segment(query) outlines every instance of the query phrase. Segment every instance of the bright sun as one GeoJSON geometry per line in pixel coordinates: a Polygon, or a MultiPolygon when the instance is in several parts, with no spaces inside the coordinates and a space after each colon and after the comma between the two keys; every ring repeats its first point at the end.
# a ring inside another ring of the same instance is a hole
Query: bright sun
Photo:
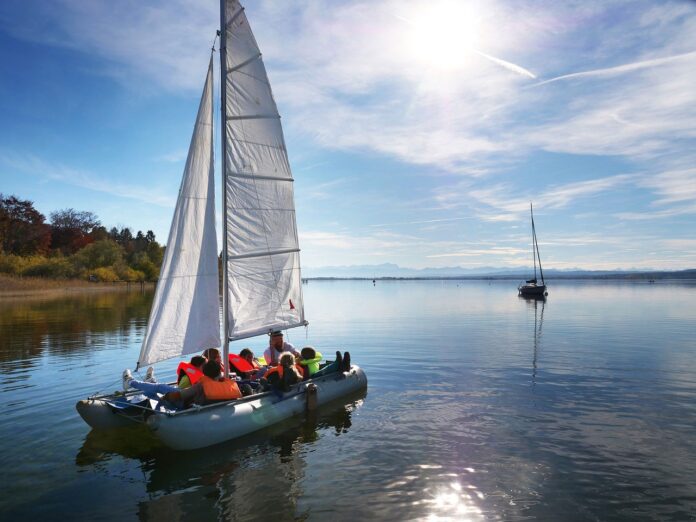
{"type": "Polygon", "coordinates": [[[424,7],[405,16],[399,18],[408,24],[407,35],[407,45],[411,47],[409,54],[414,57],[417,62],[438,68],[450,70],[460,68],[470,61],[475,51],[480,35],[480,15],[473,5],[460,2],[443,0],[438,2],[430,2],[424,7]]]}

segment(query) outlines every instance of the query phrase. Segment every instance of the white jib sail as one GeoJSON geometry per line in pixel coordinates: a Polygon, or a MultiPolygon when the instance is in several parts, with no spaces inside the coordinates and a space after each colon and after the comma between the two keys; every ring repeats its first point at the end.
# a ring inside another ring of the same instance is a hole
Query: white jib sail
{"type": "Polygon", "coordinates": [[[215,230],[214,168],[213,157],[213,72],[211,58],[186,163],[146,333],[138,362],[139,366],[220,346],[219,293],[217,242],[215,230]]]}
{"type": "Polygon", "coordinates": [[[299,252],[294,204],[293,183],[279,116],[260,52],[243,9],[237,0],[225,0],[227,65],[226,88],[226,128],[227,138],[224,148],[226,167],[226,189],[227,257],[229,338],[233,340],[261,334],[273,329],[284,329],[305,324],[302,296],[299,252]]]}

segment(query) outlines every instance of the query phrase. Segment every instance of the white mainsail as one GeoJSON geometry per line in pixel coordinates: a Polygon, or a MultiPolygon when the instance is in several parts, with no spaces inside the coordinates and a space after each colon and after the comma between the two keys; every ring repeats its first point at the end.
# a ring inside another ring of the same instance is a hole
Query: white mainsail
{"type": "Polygon", "coordinates": [[[301,285],[300,264],[293,191],[293,182],[278,112],[260,53],[243,8],[237,0],[223,0],[226,55],[224,93],[226,143],[224,147],[226,206],[226,253],[228,337],[232,340],[263,334],[273,329],[284,329],[305,324],[301,285]]]}
{"type": "Polygon", "coordinates": [[[175,357],[201,351],[207,348],[220,346],[219,297],[219,286],[217,244],[215,225],[214,171],[213,154],[213,66],[211,57],[204,88],[190,145],[186,164],[148,324],[137,367],[175,357]]]}

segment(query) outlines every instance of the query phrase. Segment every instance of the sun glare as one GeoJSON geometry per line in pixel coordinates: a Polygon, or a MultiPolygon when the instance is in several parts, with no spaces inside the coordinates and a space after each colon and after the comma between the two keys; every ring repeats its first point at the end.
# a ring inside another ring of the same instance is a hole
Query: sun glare
{"type": "Polygon", "coordinates": [[[410,54],[421,64],[448,70],[460,68],[470,61],[478,44],[480,28],[480,15],[471,4],[464,5],[460,2],[448,1],[432,2],[403,18],[409,25],[407,41],[410,48],[410,54]]]}

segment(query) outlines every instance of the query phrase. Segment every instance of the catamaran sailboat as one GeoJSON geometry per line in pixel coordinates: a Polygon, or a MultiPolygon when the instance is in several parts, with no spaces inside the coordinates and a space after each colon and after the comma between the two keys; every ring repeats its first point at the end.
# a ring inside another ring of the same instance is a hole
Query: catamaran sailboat
{"type": "MultiPolygon", "coordinates": [[[[221,27],[220,34],[223,234],[223,343],[220,338],[217,249],[215,220],[213,128],[213,61],[211,57],[159,279],[137,368],[222,345],[226,375],[229,368],[229,342],[307,325],[304,312],[292,178],[280,120],[260,52],[241,4],[236,0],[221,0],[221,27]]],[[[366,373],[355,364],[348,369],[303,382],[287,393],[266,392],[230,401],[176,411],[156,407],[156,401],[140,400],[139,391],[107,395],[95,395],[77,403],[77,410],[89,425],[100,430],[143,422],[167,445],[175,449],[196,449],[239,437],[305,411],[308,395],[317,406],[367,388],[366,373]]]]}
{"type": "Polygon", "coordinates": [[[535,228],[532,203],[530,201],[530,208],[532,228],[532,247],[534,270],[534,276],[533,278],[522,283],[518,287],[518,295],[525,297],[542,297],[548,295],[547,288],[545,284],[539,251],[535,228]],[[539,266],[539,271],[541,278],[540,283],[537,279],[537,259],[539,266]]]}

